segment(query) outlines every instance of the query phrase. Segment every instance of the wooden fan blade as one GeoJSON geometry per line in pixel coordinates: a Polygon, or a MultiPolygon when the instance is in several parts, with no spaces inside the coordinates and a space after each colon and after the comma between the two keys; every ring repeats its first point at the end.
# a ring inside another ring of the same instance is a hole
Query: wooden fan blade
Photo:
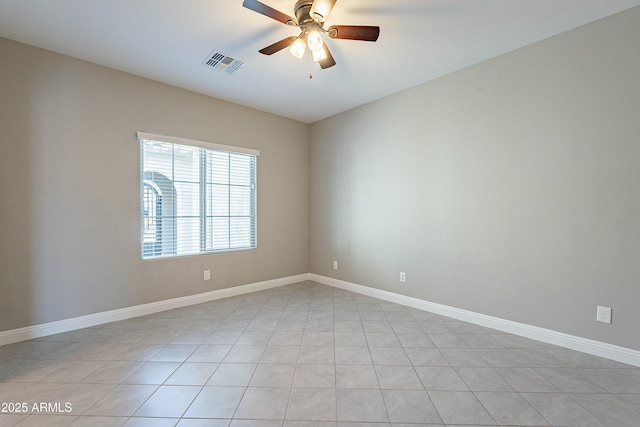
{"type": "Polygon", "coordinates": [[[273,44],[262,49],[259,52],[265,55],[271,55],[281,50],[290,46],[294,43],[297,37],[293,36],[290,36],[273,44]]]}
{"type": "Polygon", "coordinates": [[[370,41],[375,41],[379,38],[380,28],[377,26],[357,26],[335,25],[328,28],[328,33],[331,38],[370,41]]]}
{"type": "Polygon", "coordinates": [[[327,57],[319,62],[320,66],[322,69],[326,69],[336,65],[336,63],[327,46],[324,42],[323,46],[326,56],[327,57]]]}
{"type": "Polygon", "coordinates": [[[310,12],[311,16],[319,19],[323,22],[325,20],[333,8],[337,0],[315,0],[312,5],[310,12]]]}
{"type": "Polygon", "coordinates": [[[280,22],[291,25],[296,25],[296,20],[292,17],[281,12],[256,0],[244,0],[243,5],[244,7],[280,22]]]}

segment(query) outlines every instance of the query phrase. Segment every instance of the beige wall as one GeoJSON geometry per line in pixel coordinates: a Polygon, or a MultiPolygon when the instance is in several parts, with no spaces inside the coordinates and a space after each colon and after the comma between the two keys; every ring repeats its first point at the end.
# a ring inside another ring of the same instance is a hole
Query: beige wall
{"type": "Polygon", "coordinates": [[[311,125],[311,191],[310,272],[472,311],[640,350],[640,145],[640,7],[628,11],[311,125]],[[595,322],[596,304],[613,307],[613,325],[595,322]],[[399,271],[406,271],[407,283],[399,283],[399,271]],[[339,270],[332,269],[332,260],[339,261],[339,270]]]}
{"type": "Polygon", "coordinates": [[[308,272],[308,176],[309,158],[308,125],[260,112],[0,38],[0,241],[0,331],[229,287],[308,272]],[[258,250],[142,262],[140,258],[139,145],[134,137],[137,130],[259,149],[258,170],[258,250]],[[204,269],[211,269],[212,280],[203,281],[204,269]]]}

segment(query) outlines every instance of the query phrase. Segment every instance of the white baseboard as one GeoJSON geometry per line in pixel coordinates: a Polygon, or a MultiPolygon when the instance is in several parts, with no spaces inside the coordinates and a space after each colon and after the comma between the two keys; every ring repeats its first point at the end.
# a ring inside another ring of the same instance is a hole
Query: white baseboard
{"type": "Polygon", "coordinates": [[[114,310],[6,331],[0,332],[0,346],[17,342],[99,325],[173,309],[292,284],[308,280],[406,306],[524,337],[620,362],[640,367],[640,351],[635,350],[520,323],[394,293],[310,273],[264,281],[167,300],[114,310]]]}
{"type": "Polygon", "coordinates": [[[547,343],[601,357],[635,366],[640,366],[640,351],[601,342],[542,328],[452,307],[373,288],[314,274],[310,274],[308,279],[316,282],[368,296],[449,317],[459,320],[547,343]]]}
{"type": "Polygon", "coordinates": [[[0,332],[0,346],[13,343],[84,328],[146,315],[168,310],[258,291],[301,282],[309,279],[309,273],[264,281],[182,297],[103,312],[73,318],[0,332]]]}

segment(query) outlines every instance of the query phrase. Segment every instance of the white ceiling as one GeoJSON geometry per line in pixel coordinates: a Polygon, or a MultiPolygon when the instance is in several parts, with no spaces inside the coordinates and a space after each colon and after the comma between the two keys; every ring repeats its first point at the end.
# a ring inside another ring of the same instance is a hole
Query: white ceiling
{"type": "MultiPolygon", "coordinates": [[[[316,121],[458,70],[640,4],[640,0],[338,0],[325,25],[378,25],[382,29],[377,43],[325,38],[338,65],[323,71],[307,57],[297,61],[286,49],[269,57],[259,54],[258,50],[290,35],[298,35],[298,30],[244,8],[241,0],[0,0],[0,36],[236,103],[309,123],[316,121]],[[219,50],[244,62],[243,66],[233,74],[221,73],[201,64],[213,50],[219,50]]],[[[266,4],[292,16],[295,0],[261,0],[266,4]]]]}

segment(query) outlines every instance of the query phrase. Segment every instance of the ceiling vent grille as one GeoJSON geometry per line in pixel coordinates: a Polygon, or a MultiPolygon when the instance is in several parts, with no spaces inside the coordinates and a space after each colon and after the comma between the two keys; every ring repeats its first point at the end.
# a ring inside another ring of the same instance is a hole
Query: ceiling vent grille
{"type": "Polygon", "coordinates": [[[244,63],[236,59],[221,52],[217,51],[213,51],[203,62],[202,64],[206,66],[210,67],[218,71],[227,73],[232,74],[241,67],[244,63]]]}

